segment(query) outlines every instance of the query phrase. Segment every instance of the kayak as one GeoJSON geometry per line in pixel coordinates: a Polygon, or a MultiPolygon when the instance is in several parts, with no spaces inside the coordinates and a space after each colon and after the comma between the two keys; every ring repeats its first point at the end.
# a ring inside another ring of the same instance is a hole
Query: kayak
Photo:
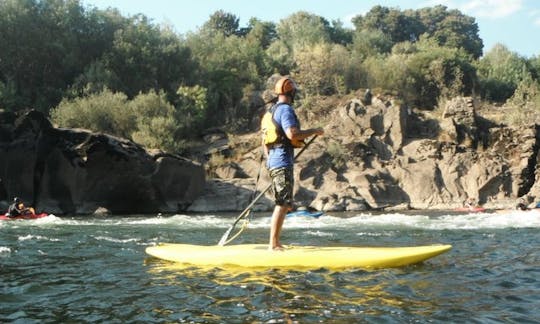
{"type": "Polygon", "coordinates": [[[36,214],[22,215],[13,217],[9,217],[4,214],[2,215],[0,215],[0,221],[3,220],[18,220],[22,219],[26,220],[31,219],[37,219],[45,217],[49,216],[48,215],[47,213],[39,213],[41,214],[36,214]]]}
{"type": "Polygon", "coordinates": [[[523,210],[515,209],[506,209],[496,210],[495,213],[500,214],[510,214],[518,216],[521,215],[525,216],[526,215],[531,215],[540,216],[540,210],[539,208],[536,208],[532,209],[523,210]]]}
{"type": "Polygon", "coordinates": [[[310,212],[306,210],[299,210],[297,211],[291,212],[286,215],[288,217],[293,217],[297,216],[308,217],[318,218],[325,213],[321,211],[311,212],[310,212]]]}
{"type": "Polygon", "coordinates": [[[485,212],[486,210],[485,208],[481,207],[475,207],[471,208],[467,207],[458,207],[460,208],[456,208],[455,211],[462,212],[485,212]]]}
{"type": "Polygon", "coordinates": [[[307,268],[325,268],[332,269],[355,268],[388,268],[399,267],[419,263],[450,250],[452,245],[435,245],[408,247],[327,247],[305,246],[287,246],[281,251],[270,251],[267,244],[247,244],[224,246],[215,245],[211,246],[180,244],[162,243],[156,246],[146,247],[146,253],[159,259],[197,266],[227,266],[251,268],[288,268],[292,269],[307,268]]]}

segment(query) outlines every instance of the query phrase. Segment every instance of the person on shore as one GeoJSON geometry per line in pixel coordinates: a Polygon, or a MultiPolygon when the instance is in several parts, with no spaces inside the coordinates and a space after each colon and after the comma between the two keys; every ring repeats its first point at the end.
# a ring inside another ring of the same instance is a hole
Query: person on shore
{"type": "Polygon", "coordinates": [[[12,204],[8,207],[8,211],[5,216],[12,217],[23,216],[27,215],[31,215],[35,214],[35,212],[34,208],[30,207],[26,207],[21,199],[17,197],[15,197],[12,204]]]}
{"type": "Polygon", "coordinates": [[[263,139],[263,149],[267,158],[266,165],[270,175],[274,194],[275,206],[272,216],[269,243],[269,250],[281,250],[280,236],[286,213],[293,208],[293,192],[294,180],[293,176],[294,154],[294,148],[301,147],[305,139],[314,135],[323,135],[325,131],[321,128],[315,128],[302,130],[292,104],[298,89],[296,83],[290,77],[283,77],[276,82],[274,91],[277,96],[277,101],[267,112],[261,122],[261,128],[263,139]]]}

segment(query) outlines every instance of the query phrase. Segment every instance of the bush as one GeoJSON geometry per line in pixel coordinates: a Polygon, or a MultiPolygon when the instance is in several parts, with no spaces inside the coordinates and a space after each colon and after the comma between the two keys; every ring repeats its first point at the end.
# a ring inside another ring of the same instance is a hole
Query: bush
{"type": "Polygon", "coordinates": [[[512,96],[519,83],[524,80],[530,77],[530,73],[527,67],[527,62],[517,54],[510,51],[503,45],[497,43],[478,63],[478,73],[481,89],[481,96],[485,99],[503,102],[512,96]]]}
{"type": "Polygon", "coordinates": [[[505,119],[503,121],[511,125],[527,125],[533,123],[540,123],[540,83],[530,78],[528,78],[520,82],[512,97],[508,100],[505,105],[507,108],[508,113],[504,115],[505,119]]]}
{"type": "Polygon", "coordinates": [[[431,40],[425,39],[414,46],[395,47],[393,55],[385,56],[377,56],[369,57],[364,61],[363,66],[367,76],[367,87],[374,88],[380,88],[397,92],[408,102],[420,107],[431,108],[435,107],[440,97],[450,97],[462,94],[469,94],[475,79],[475,70],[468,60],[468,55],[461,50],[438,46],[431,40]]]}
{"type": "Polygon", "coordinates": [[[105,88],[102,92],[83,97],[70,100],[66,99],[62,100],[60,104],[50,112],[52,121],[62,127],[77,128],[84,128],[94,131],[107,133],[113,135],[131,139],[131,134],[136,128],[136,118],[129,106],[127,96],[122,93],[114,93],[105,88]]]}
{"type": "Polygon", "coordinates": [[[156,93],[155,91],[151,91],[146,94],[140,94],[130,102],[130,107],[136,119],[136,127],[131,136],[134,141],[144,146],[151,148],[156,148],[171,152],[175,152],[182,147],[176,140],[176,133],[178,129],[177,121],[175,118],[175,109],[167,100],[164,92],[156,93]]]}
{"type": "Polygon", "coordinates": [[[345,80],[346,71],[348,70],[350,59],[350,55],[346,48],[341,45],[330,44],[326,43],[322,43],[305,48],[296,52],[294,59],[295,59],[297,66],[294,70],[294,77],[299,84],[305,96],[320,95],[331,95],[337,93],[344,94],[347,90],[345,80]]]}
{"type": "MultiPolygon", "coordinates": [[[[157,93],[153,90],[145,94],[140,94],[130,101],[124,93],[114,93],[106,89],[99,93],[71,100],[63,100],[58,107],[52,110],[51,115],[52,121],[62,127],[83,128],[98,132],[102,132],[130,139],[144,146],[151,148],[156,148],[171,152],[175,152],[182,147],[183,141],[178,141],[179,124],[176,118],[176,109],[167,101],[165,92],[157,93]]],[[[182,124],[182,126],[188,128],[190,124],[182,124]]]]}

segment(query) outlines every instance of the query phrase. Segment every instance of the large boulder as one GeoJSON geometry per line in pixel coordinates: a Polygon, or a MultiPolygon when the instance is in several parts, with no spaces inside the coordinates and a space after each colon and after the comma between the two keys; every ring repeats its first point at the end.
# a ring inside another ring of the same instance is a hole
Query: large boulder
{"type": "Polygon", "coordinates": [[[17,195],[40,210],[55,213],[86,214],[93,213],[101,207],[114,213],[142,213],[175,212],[186,210],[202,191],[205,183],[205,173],[203,167],[199,164],[181,157],[160,152],[151,153],[132,141],[103,134],[94,133],[86,130],[55,128],[40,112],[32,111],[19,118],[2,118],[0,137],[0,170],[1,186],[7,200],[17,195]]]}
{"type": "Polygon", "coordinates": [[[443,114],[443,118],[441,124],[442,134],[446,135],[448,140],[452,141],[453,143],[468,147],[476,147],[478,143],[478,132],[476,120],[476,114],[473,97],[456,97],[446,102],[443,114]]]}

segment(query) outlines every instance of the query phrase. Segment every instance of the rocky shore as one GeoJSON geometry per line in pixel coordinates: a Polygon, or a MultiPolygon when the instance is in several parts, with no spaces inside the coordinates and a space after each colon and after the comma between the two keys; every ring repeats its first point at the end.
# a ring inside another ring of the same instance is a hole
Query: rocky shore
{"type": "MultiPolygon", "coordinates": [[[[435,113],[413,111],[393,98],[378,96],[368,103],[359,98],[349,100],[344,104],[324,112],[317,112],[299,109],[298,114],[305,125],[324,126],[327,134],[314,142],[299,159],[295,167],[295,198],[299,205],[309,205],[319,210],[340,211],[419,209],[451,209],[462,207],[467,198],[472,198],[485,207],[494,209],[513,208],[519,198],[533,204],[540,196],[538,176],[538,155],[540,135],[538,125],[514,128],[499,124],[477,114],[473,98],[459,97],[447,102],[441,116],[434,118],[435,113]]],[[[201,212],[239,210],[249,202],[260,165],[260,148],[255,148],[240,158],[216,169],[216,178],[208,181],[205,191],[187,210],[201,212]]],[[[256,209],[265,210],[272,208],[272,197],[268,195],[256,205],[256,209]]],[[[258,189],[264,188],[269,182],[265,168],[258,189]]],[[[244,136],[244,141],[259,142],[257,133],[244,136]]],[[[235,149],[224,145],[227,151],[235,149]]]]}
{"type": "MultiPolygon", "coordinates": [[[[325,137],[317,138],[299,158],[295,167],[295,199],[300,204],[326,211],[396,210],[405,209],[451,209],[460,207],[470,197],[485,207],[495,209],[512,208],[519,198],[533,203],[540,199],[539,162],[540,134],[538,125],[533,124],[518,128],[508,127],[478,114],[473,98],[459,97],[447,102],[442,112],[415,111],[391,97],[376,96],[369,103],[362,98],[349,99],[339,105],[315,111],[300,107],[297,112],[304,125],[325,126],[325,137]]],[[[215,212],[243,210],[253,196],[257,175],[262,173],[256,189],[261,190],[269,184],[268,175],[261,163],[258,132],[230,138],[223,132],[206,137],[205,156],[224,156],[222,164],[208,168],[192,160],[158,151],[149,151],[131,141],[85,130],[55,128],[40,112],[30,111],[21,117],[8,112],[0,113],[0,207],[5,208],[14,195],[20,197],[40,210],[58,214],[215,212]],[[214,174],[208,179],[204,178],[207,172],[214,174]]],[[[273,205],[270,192],[254,206],[256,210],[270,210],[273,205]]]]}

